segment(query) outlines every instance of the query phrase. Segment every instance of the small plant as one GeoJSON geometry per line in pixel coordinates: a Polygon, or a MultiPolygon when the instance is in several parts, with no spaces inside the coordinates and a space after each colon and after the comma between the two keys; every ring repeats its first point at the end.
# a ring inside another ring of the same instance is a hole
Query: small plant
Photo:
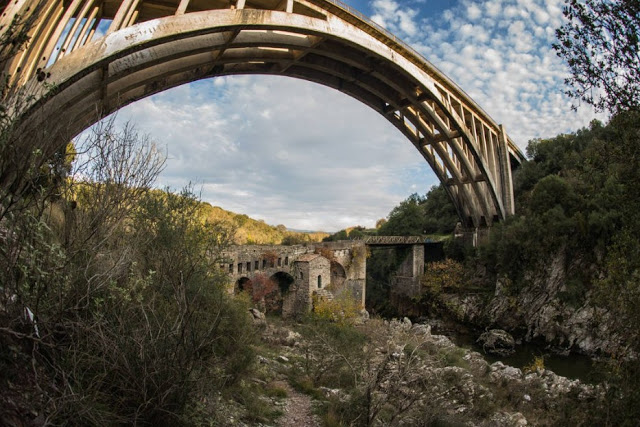
{"type": "Polygon", "coordinates": [[[545,356],[535,356],[531,364],[528,365],[523,368],[524,372],[526,373],[541,372],[545,370],[544,357],[545,356]]]}
{"type": "Polygon", "coordinates": [[[265,394],[270,397],[280,398],[284,398],[288,397],[288,391],[276,382],[272,382],[274,383],[270,383],[265,386],[265,394]]]}
{"type": "Polygon", "coordinates": [[[261,274],[256,274],[250,282],[250,293],[251,293],[253,302],[255,303],[259,301],[277,291],[278,287],[276,283],[264,274],[260,273],[261,274]]]}
{"type": "Polygon", "coordinates": [[[438,356],[444,366],[452,366],[464,368],[468,368],[469,366],[468,362],[464,358],[465,353],[464,349],[457,347],[451,349],[445,348],[438,351],[438,356]]]}
{"type": "Polygon", "coordinates": [[[331,249],[323,247],[317,247],[314,252],[315,253],[320,255],[328,259],[329,261],[333,262],[337,262],[337,260],[334,253],[331,249]]]}

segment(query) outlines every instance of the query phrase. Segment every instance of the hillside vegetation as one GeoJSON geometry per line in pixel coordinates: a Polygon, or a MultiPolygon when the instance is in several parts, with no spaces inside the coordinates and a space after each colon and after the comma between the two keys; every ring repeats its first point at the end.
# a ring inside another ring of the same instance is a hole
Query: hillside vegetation
{"type": "Polygon", "coordinates": [[[280,224],[275,226],[269,225],[263,221],[253,219],[244,214],[237,214],[212,205],[206,202],[201,202],[201,210],[202,214],[206,220],[214,222],[222,222],[227,224],[236,230],[233,242],[238,245],[251,244],[282,244],[286,245],[299,244],[310,242],[318,242],[329,235],[329,233],[320,232],[306,233],[287,230],[285,226],[280,224]]]}
{"type": "Polygon", "coordinates": [[[562,257],[566,262],[567,275],[570,279],[562,295],[566,301],[578,306],[585,302],[587,295],[593,295],[598,303],[615,312],[621,329],[628,332],[625,342],[628,347],[640,351],[639,333],[628,329],[628,324],[640,325],[640,317],[636,316],[640,284],[637,280],[640,264],[635,254],[640,253],[640,193],[640,113],[629,112],[616,115],[606,126],[594,121],[588,129],[546,140],[530,141],[527,151],[530,161],[525,163],[515,175],[516,204],[517,213],[492,229],[490,242],[478,249],[477,259],[488,267],[487,281],[493,282],[498,278],[507,278],[509,292],[515,293],[532,283],[529,271],[541,271],[550,261],[550,257],[562,257]]]}

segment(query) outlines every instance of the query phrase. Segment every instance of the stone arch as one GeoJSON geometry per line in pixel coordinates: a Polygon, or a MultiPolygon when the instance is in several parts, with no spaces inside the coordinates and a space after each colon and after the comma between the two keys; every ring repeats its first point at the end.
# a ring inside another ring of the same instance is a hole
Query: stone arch
{"type": "Polygon", "coordinates": [[[251,279],[245,276],[243,276],[238,279],[235,284],[234,291],[236,294],[240,292],[245,291],[251,292],[252,284],[252,283],[251,279]]]}
{"type": "Polygon", "coordinates": [[[295,281],[295,279],[288,272],[279,271],[270,276],[270,280],[276,283],[278,291],[270,301],[267,308],[269,312],[272,312],[276,314],[282,314],[285,300],[291,297],[292,292],[290,292],[295,281]]]}
{"type": "Polygon", "coordinates": [[[335,261],[331,261],[330,269],[331,285],[337,289],[341,288],[345,281],[347,276],[345,269],[340,263],[335,261]]]}
{"type": "MultiPolygon", "coordinates": [[[[510,163],[524,159],[518,148],[489,116],[449,79],[426,60],[395,37],[360,15],[352,13],[333,2],[322,0],[291,0],[267,6],[254,0],[217,2],[208,10],[189,8],[189,1],[167,1],[168,12],[154,15],[144,8],[145,0],[141,0],[137,11],[133,12],[130,0],[103,8],[113,22],[105,37],[76,48],[75,43],[62,53],[53,55],[52,50],[72,17],[77,16],[79,1],[60,6],[66,10],[44,16],[38,26],[55,29],[44,33],[10,68],[24,70],[24,86],[33,88],[36,94],[24,120],[24,132],[43,128],[64,142],[102,117],[133,101],[181,84],[209,77],[239,74],[270,74],[304,79],[336,89],[358,100],[376,111],[398,128],[418,150],[444,184],[464,224],[470,226],[482,226],[514,212],[510,163]],[[56,93],[46,93],[40,84],[41,79],[55,85],[56,93]]],[[[44,152],[51,152],[56,147],[44,147],[44,152]]],[[[34,0],[25,0],[18,8],[34,0]]],[[[57,0],[49,0],[52,9],[57,0]]]]}
{"type": "Polygon", "coordinates": [[[295,281],[294,277],[288,273],[280,271],[273,274],[270,278],[272,280],[277,284],[280,291],[283,296],[288,293],[295,281]]]}

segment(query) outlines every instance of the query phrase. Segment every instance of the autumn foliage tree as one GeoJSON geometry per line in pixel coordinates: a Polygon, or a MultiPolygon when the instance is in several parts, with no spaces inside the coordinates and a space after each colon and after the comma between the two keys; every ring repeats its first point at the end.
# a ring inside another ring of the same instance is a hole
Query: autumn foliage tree
{"type": "Polygon", "coordinates": [[[256,303],[278,290],[276,282],[264,274],[260,273],[254,276],[250,281],[245,289],[250,292],[253,302],[256,303]]]}
{"type": "Polygon", "coordinates": [[[429,263],[426,267],[425,273],[422,277],[422,285],[427,288],[432,292],[438,293],[444,290],[457,288],[461,287],[464,281],[464,269],[462,264],[451,259],[447,259],[437,262],[429,263]]]}

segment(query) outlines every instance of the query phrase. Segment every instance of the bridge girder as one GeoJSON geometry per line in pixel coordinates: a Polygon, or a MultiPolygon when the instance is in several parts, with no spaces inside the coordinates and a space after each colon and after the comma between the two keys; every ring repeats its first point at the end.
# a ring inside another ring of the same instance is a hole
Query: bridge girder
{"type": "MultiPolygon", "coordinates": [[[[382,115],[401,131],[418,150],[444,185],[465,225],[479,227],[514,213],[511,164],[521,162],[524,157],[502,127],[498,125],[458,87],[426,60],[396,38],[346,6],[328,0],[214,0],[113,0],[45,0],[38,12],[40,17],[31,30],[32,41],[8,66],[7,71],[16,85],[31,95],[24,122],[27,129],[46,128],[53,139],[75,136],[101,118],[129,103],[175,86],[209,77],[242,74],[271,74],[303,79],[331,87],[357,99],[382,115]],[[109,19],[105,36],[91,38],[109,19]]],[[[12,16],[34,13],[36,0],[18,0],[7,7],[0,23],[5,29],[12,16]]],[[[53,144],[44,150],[54,150],[53,144]]]]}

